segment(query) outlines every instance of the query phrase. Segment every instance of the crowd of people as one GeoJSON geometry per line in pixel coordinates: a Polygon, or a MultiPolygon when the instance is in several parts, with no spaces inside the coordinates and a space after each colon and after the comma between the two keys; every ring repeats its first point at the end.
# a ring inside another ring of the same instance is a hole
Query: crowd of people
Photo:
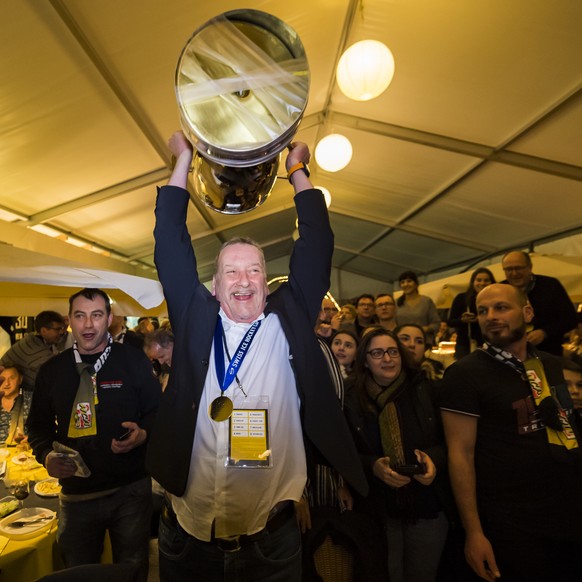
{"type": "Polygon", "coordinates": [[[407,270],[398,277],[402,295],[364,293],[340,306],[328,294],[334,240],[323,197],[308,179],[309,149],[302,143],[291,144],[285,165],[293,190],[299,225],[287,282],[269,293],[263,251],[253,240],[241,236],[225,243],[219,252],[210,291],[198,278],[196,257],[186,225],[189,196],[186,187],[194,150],[180,131],[168,142],[176,163],[168,184],[159,190],[156,206],[155,258],[170,317],[163,325],[145,316],[129,331],[124,318],[113,314],[106,292],[86,288],[71,296],[67,317],[44,311],[35,318],[35,330],[9,348],[0,360],[0,439],[8,446],[27,438],[36,457],[61,484],[58,541],[67,568],[100,561],[105,531],[109,531],[114,562],[133,566],[137,580],[147,580],[148,543],[153,530],[158,538],[160,580],[248,581],[353,580],[404,582],[462,582],[481,579],[520,582],[581,579],[582,463],[582,381],[580,327],[572,304],[559,280],[534,273],[530,255],[515,250],[502,257],[506,279],[498,284],[490,270],[481,267],[471,274],[467,290],[456,297],[446,319],[419,289],[418,274],[407,270]],[[446,367],[430,355],[444,328],[456,333],[455,363],[446,367]],[[151,528],[152,506],[159,512],[159,527],[151,528]]]}

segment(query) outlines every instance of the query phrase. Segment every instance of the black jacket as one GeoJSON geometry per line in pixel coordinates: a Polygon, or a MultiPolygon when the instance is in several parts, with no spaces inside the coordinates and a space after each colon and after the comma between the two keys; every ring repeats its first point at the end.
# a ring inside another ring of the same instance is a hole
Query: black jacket
{"type": "MultiPolygon", "coordinates": [[[[405,389],[411,398],[414,412],[420,428],[422,444],[419,448],[429,455],[437,469],[437,475],[430,487],[433,487],[440,505],[450,518],[454,518],[455,514],[454,504],[448,478],[447,455],[439,408],[436,404],[433,383],[426,379],[423,371],[409,371],[405,389]]],[[[396,492],[383,483],[373,475],[372,467],[377,459],[385,456],[382,447],[377,412],[363,407],[355,386],[355,376],[346,379],[346,392],[344,410],[354,436],[365,472],[369,480],[371,493],[368,500],[360,499],[362,511],[377,512],[379,507],[386,507],[388,512],[395,509],[398,502],[396,492]]],[[[406,425],[401,428],[406,435],[406,425]]]]}
{"type": "MultiPolygon", "coordinates": [[[[534,317],[531,323],[534,329],[542,329],[546,334],[546,338],[535,348],[561,357],[563,353],[562,343],[564,342],[564,335],[576,327],[576,314],[573,304],[564,288],[558,279],[542,275],[534,275],[528,286],[526,292],[534,311],[534,317]]],[[[508,283],[505,279],[502,283],[508,283]]]]}
{"type": "MultiPolygon", "coordinates": [[[[152,475],[171,493],[180,496],[184,493],[188,477],[199,404],[208,370],[213,335],[220,304],[199,280],[196,259],[186,225],[188,192],[180,188],[167,186],[159,190],[156,209],[155,260],[167,302],[175,340],[170,380],[163,395],[153,434],[148,447],[147,464],[152,475]]],[[[322,194],[317,191],[309,190],[297,194],[295,201],[299,222],[300,238],[296,241],[291,258],[289,280],[268,296],[265,314],[274,313],[278,316],[290,347],[290,357],[301,402],[301,413],[304,436],[355,489],[366,492],[366,481],[359,464],[356,450],[336,396],[314,328],[324,294],[328,290],[333,248],[333,237],[322,194]]]]}
{"type": "Polygon", "coordinates": [[[78,451],[92,473],[89,478],[71,477],[60,481],[64,493],[75,494],[103,491],[130,483],[146,476],[145,463],[145,444],[126,453],[116,454],[111,451],[111,441],[125,431],[121,423],[127,421],[135,422],[150,434],[161,392],[160,384],[153,375],[151,364],[143,352],[114,342],[109,356],[97,375],[99,403],[96,410],[97,422],[97,436],[69,439],[67,435],[71,413],[79,382],[79,376],[76,369],[73,350],[69,349],[52,358],[41,367],[37,376],[27,423],[29,441],[39,462],[44,463],[46,456],[52,449],[52,442],[57,441],[78,451]]]}

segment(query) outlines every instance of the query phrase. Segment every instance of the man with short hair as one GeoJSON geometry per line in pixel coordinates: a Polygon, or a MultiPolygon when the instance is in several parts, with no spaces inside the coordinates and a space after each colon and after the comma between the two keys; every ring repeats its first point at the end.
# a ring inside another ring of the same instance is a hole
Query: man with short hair
{"type": "Polygon", "coordinates": [[[325,314],[325,321],[330,323],[333,317],[338,314],[339,310],[337,306],[333,300],[326,296],[322,301],[321,309],[325,314]]]}
{"type": "Polygon", "coordinates": [[[48,361],[39,369],[27,424],[29,440],[38,461],[46,466],[49,475],[58,478],[61,487],[58,541],[67,567],[100,562],[105,532],[109,532],[114,562],[134,564],[139,573],[139,580],[147,581],[151,502],[151,481],[145,470],[145,444],[149,436],[161,392],[148,360],[143,352],[113,341],[108,331],[111,320],[111,306],[107,294],[99,289],[83,289],[70,298],[70,324],[75,341],[72,347],[48,361]]]}
{"type": "Polygon", "coordinates": [[[336,328],[334,326],[334,317],[337,316],[339,312],[338,308],[334,302],[326,296],[322,301],[321,308],[318,318],[318,320],[315,331],[318,336],[325,341],[329,342],[334,330],[339,327],[340,323],[339,318],[336,318],[335,322],[336,328]]]}
{"type": "Polygon", "coordinates": [[[172,332],[167,329],[159,329],[145,335],[144,350],[149,359],[158,361],[160,365],[170,368],[172,364],[172,357],[175,340],[172,332]]]}
{"type": "Polygon", "coordinates": [[[323,297],[329,287],[333,237],[322,192],[312,188],[306,167],[310,156],[306,144],[291,144],[285,165],[294,190],[300,235],[293,248],[288,280],[269,295],[264,254],[258,244],[244,236],[226,241],[218,254],[211,292],[198,278],[196,260],[186,222],[189,194],[185,187],[194,151],[182,132],[176,132],[168,143],[177,163],[167,186],[159,190],[156,207],[155,261],[163,288],[176,341],[172,358],[172,375],[164,393],[148,450],[148,466],[153,477],[171,494],[162,512],[159,535],[161,581],[219,580],[300,582],[301,576],[300,536],[292,505],[301,498],[306,483],[308,460],[305,448],[324,457],[356,490],[366,490],[365,478],[314,330],[323,297]]]}
{"type": "Polygon", "coordinates": [[[354,322],[355,329],[358,337],[361,337],[363,330],[367,327],[376,323],[375,309],[374,296],[365,292],[356,299],[356,308],[357,316],[354,322]]]}
{"type": "Polygon", "coordinates": [[[573,304],[564,288],[558,279],[548,276],[533,274],[531,257],[527,252],[519,251],[511,251],[503,256],[502,265],[506,278],[502,283],[508,283],[522,290],[527,296],[533,308],[533,318],[527,336],[527,341],[544,351],[559,356],[563,353],[562,345],[566,334],[576,327],[576,314],[573,304]]]}
{"type": "Polygon", "coordinates": [[[113,341],[120,343],[124,343],[125,335],[127,331],[126,324],[126,316],[112,314],[112,321],[109,327],[109,333],[111,334],[113,341]]]}
{"type": "Polygon", "coordinates": [[[158,378],[163,390],[166,388],[172,363],[172,358],[175,340],[172,330],[160,328],[145,335],[144,346],[144,351],[148,357],[154,364],[154,371],[158,378]]]}
{"type": "Polygon", "coordinates": [[[397,326],[396,315],[396,305],[392,295],[385,293],[381,293],[376,296],[375,303],[375,313],[379,325],[390,331],[394,331],[397,326]]]}
{"type": "Polygon", "coordinates": [[[514,582],[547,582],[582,579],[582,563],[579,548],[582,541],[582,505],[579,498],[582,487],[582,458],[579,439],[572,413],[572,403],[567,392],[559,359],[538,350],[527,342],[526,327],[533,319],[533,310],[520,288],[494,283],[482,290],[476,300],[478,319],[485,341],[482,347],[450,366],[445,373],[441,395],[442,416],[448,448],[451,483],[466,536],[465,553],[468,563],[481,578],[492,581],[497,577],[514,582]]]}
{"type": "Polygon", "coordinates": [[[33,390],[37,373],[41,365],[60,351],[58,346],[62,345],[67,328],[63,316],[56,312],[47,310],[39,313],[34,320],[35,332],[26,334],[23,338],[14,344],[0,359],[0,370],[9,365],[16,365],[22,372],[24,377],[22,386],[23,390],[33,390]]]}

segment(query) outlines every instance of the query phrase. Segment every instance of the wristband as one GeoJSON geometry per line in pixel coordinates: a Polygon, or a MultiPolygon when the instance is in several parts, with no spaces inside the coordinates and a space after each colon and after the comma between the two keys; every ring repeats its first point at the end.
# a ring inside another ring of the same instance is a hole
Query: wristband
{"type": "Polygon", "coordinates": [[[287,178],[291,184],[291,176],[297,171],[303,171],[306,175],[307,177],[311,176],[307,165],[303,162],[298,162],[290,168],[289,169],[287,173],[287,178]]]}

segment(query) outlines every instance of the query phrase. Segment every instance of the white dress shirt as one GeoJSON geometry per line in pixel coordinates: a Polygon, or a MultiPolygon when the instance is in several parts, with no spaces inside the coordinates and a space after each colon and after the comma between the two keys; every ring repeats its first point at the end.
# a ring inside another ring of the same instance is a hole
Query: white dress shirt
{"type": "MultiPolygon", "coordinates": [[[[268,468],[242,468],[224,466],[228,455],[229,421],[218,422],[211,419],[208,412],[211,402],[220,395],[220,383],[217,378],[213,346],[211,351],[209,367],[199,407],[189,475],[185,494],[181,497],[172,497],[173,507],[184,530],[200,540],[210,541],[214,521],[215,537],[226,538],[243,534],[253,534],[264,528],[270,511],[280,500],[300,500],[306,481],[306,463],[299,409],[300,403],[290,362],[289,346],[277,315],[261,316],[262,321],[237,375],[245,394],[240,389],[235,379],[224,393],[234,402],[234,408],[264,408],[264,402],[268,401],[268,414],[269,442],[272,453],[272,466],[268,468]]],[[[234,323],[220,309],[220,316],[222,320],[229,354],[233,356],[251,324],[234,323]]],[[[225,369],[228,364],[225,352],[225,369]]]]}

